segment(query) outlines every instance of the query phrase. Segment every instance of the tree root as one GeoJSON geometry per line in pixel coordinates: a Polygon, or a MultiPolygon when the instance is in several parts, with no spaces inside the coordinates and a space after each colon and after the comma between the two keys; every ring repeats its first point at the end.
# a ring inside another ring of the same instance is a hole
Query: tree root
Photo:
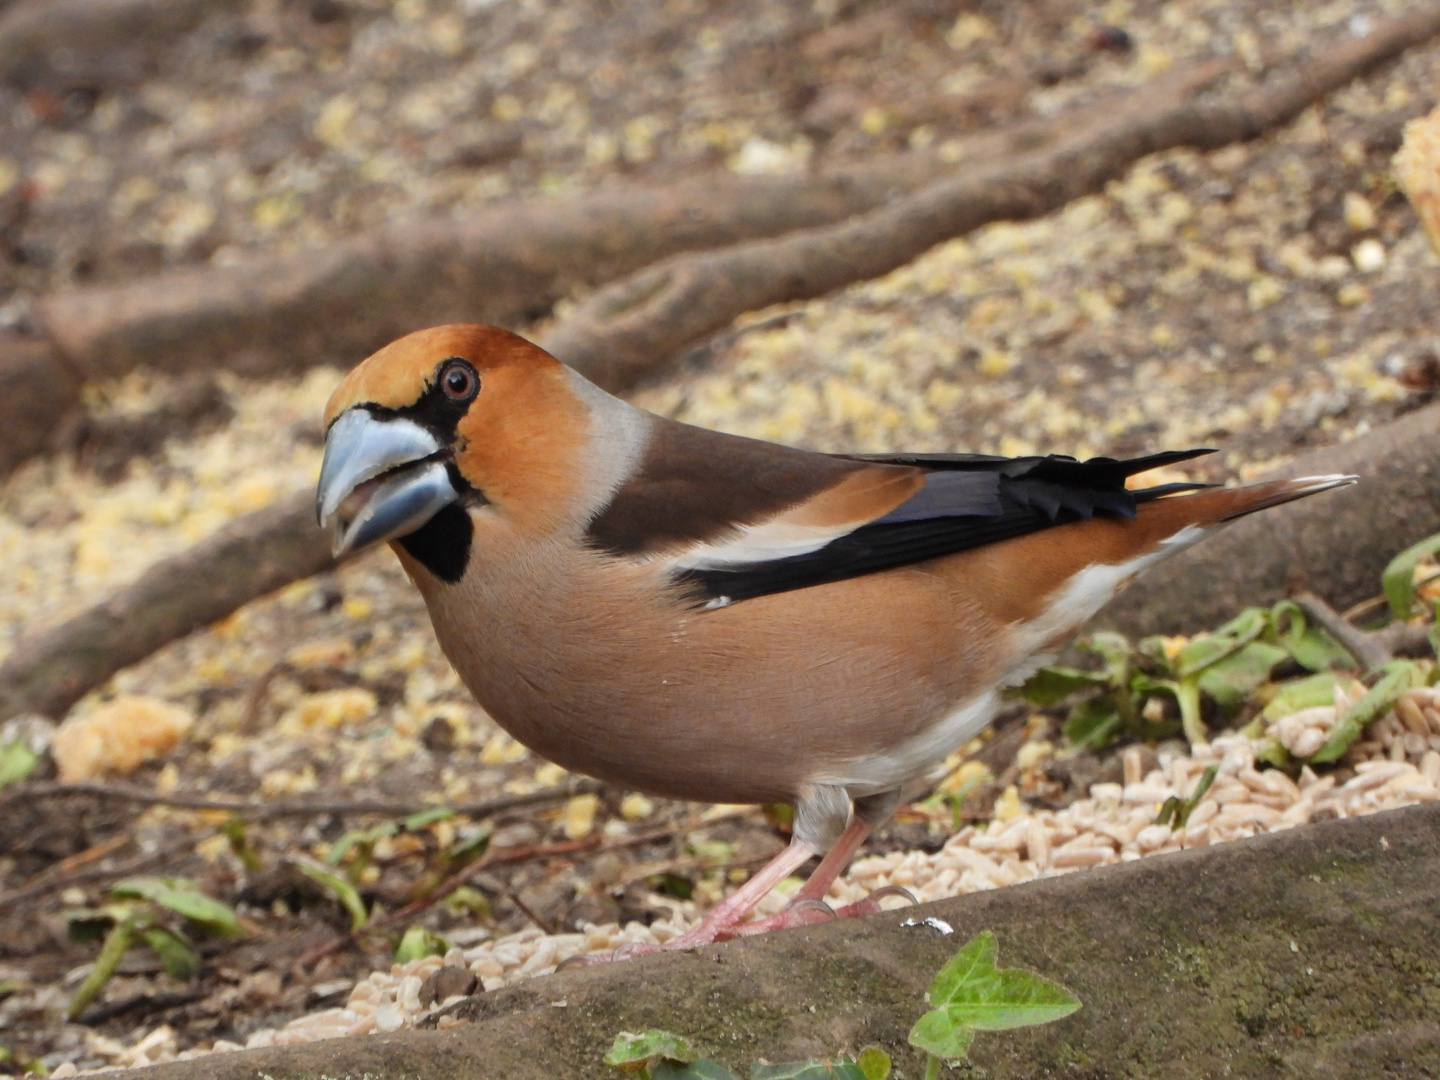
{"type": "Polygon", "coordinates": [[[1440,33],[1440,9],[1431,8],[1388,22],[1363,37],[1342,39],[1309,58],[1281,63],[1260,84],[1242,76],[1239,87],[1206,101],[1193,95],[1235,67],[1227,61],[1211,61],[1160,79],[1134,92],[1127,101],[1096,111],[1054,143],[942,181],[854,219],[774,239],[755,240],[721,250],[676,256],[600,289],[548,334],[543,344],[558,357],[610,390],[633,384],[690,343],[723,329],[738,315],[775,304],[818,297],[853,282],[872,279],[906,264],[934,245],[994,221],[1035,218],[1099,188],[1146,155],[1184,145],[1207,150],[1255,137],[1293,118],[1308,105],[1376,65],[1440,33]]]}

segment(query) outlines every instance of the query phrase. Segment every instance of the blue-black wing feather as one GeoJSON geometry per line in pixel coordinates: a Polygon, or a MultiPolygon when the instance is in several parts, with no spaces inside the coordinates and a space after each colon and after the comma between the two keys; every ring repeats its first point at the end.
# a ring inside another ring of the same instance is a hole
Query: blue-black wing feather
{"type": "Polygon", "coordinates": [[[921,454],[851,455],[854,460],[915,466],[927,470],[925,487],[893,510],[810,553],[720,569],[681,571],[678,579],[696,589],[700,603],[735,601],[833,582],[960,552],[1101,514],[1134,519],[1138,503],[1207,485],[1178,482],[1134,491],[1125,489],[1128,476],[1212,452],[1201,449],[1163,453],[1135,459],[1094,458],[1084,461],[1062,456],[1011,458],[972,454],[921,454]]]}

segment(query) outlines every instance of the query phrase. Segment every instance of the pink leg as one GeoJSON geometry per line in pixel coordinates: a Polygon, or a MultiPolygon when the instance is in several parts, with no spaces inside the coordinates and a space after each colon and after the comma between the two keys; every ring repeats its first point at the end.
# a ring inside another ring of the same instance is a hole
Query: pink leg
{"type": "Polygon", "coordinates": [[[608,962],[661,951],[693,948],[734,936],[734,926],[781,881],[816,854],[812,846],[794,838],[787,847],[707,915],[700,924],[662,946],[639,944],[622,946],[611,954],[572,958],[564,963],[588,964],[608,962]]]}
{"type": "Polygon", "coordinates": [[[841,837],[825,856],[815,871],[796,895],[796,900],[822,900],[835,880],[846,867],[874,830],[875,826],[856,813],[852,818],[841,837]]]}
{"type": "Polygon", "coordinates": [[[716,941],[729,931],[784,879],[816,854],[809,845],[797,839],[709,913],[699,925],[667,944],[666,948],[687,948],[716,941]]]}
{"type": "MultiPolygon", "coordinates": [[[[730,928],[726,936],[750,936],[776,929],[788,928],[827,920],[832,917],[823,904],[823,899],[830,887],[876,827],[856,813],[851,819],[844,832],[797,894],[790,908],[774,916],[730,928]]],[[[836,915],[867,914],[870,909],[853,911],[849,908],[859,908],[866,903],[862,901],[832,914],[836,915]]]]}

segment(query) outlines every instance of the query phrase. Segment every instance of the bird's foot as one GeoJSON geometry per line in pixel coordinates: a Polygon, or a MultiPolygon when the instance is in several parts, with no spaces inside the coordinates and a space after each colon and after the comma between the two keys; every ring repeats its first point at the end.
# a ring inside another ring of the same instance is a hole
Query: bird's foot
{"type": "Polygon", "coordinates": [[[887,886],[874,891],[859,901],[837,908],[832,907],[821,900],[810,898],[799,899],[777,915],[732,927],[727,935],[717,940],[726,940],[731,937],[752,936],[778,929],[786,929],[839,919],[867,916],[881,912],[880,901],[888,897],[900,897],[912,905],[918,904],[916,897],[908,890],[898,886],[887,886]]]}
{"type": "Polygon", "coordinates": [[[794,928],[838,919],[872,915],[881,911],[880,901],[888,897],[899,897],[914,905],[919,902],[911,892],[899,886],[886,886],[871,893],[859,901],[837,908],[815,898],[801,898],[776,915],[748,922],[723,921],[707,919],[688,931],[662,944],[638,942],[625,944],[611,952],[574,955],[558,964],[556,970],[620,961],[661,952],[687,950],[740,937],[754,936],[774,930],[794,928]]]}

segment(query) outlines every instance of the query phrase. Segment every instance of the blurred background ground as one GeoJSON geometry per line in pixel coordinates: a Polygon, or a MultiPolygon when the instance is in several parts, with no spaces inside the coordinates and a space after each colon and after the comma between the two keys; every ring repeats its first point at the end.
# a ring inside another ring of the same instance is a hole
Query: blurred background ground
{"type": "MultiPolygon", "coordinates": [[[[964,170],[961,136],[993,124],[1046,116],[1201,57],[1285,53],[1334,33],[1356,33],[1407,5],[1349,0],[1320,4],[883,0],[257,0],[227,5],[150,59],[18,77],[0,90],[0,324],[24,326],[32,297],[75,283],[129,280],[168,267],[227,262],[243,251],[311,248],[378,223],[463,213],[481,204],[681,177],[821,170],[907,147],[934,148],[964,170]]],[[[1184,475],[1221,481],[1363,431],[1429,399],[1440,384],[1435,321],[1440,270],[1388,169],[1404,121],[1430,109],[1440,77],[1440,45],[1430,44],[1344,89],[1271,136],[1213,153],[1172,152],[1145,159],[1105,190],[1034,223],[993,225],[833,298],[759,314],[631,395],[639,404],[690,422],[823,449],[1129,454],[1201,444],[1222,448],[1184,475]]],[[[554,785],[563,775],[509,741],[471,701],[436,648],[420,601],[383,550],[249,607],[125,672],[74,708],[82,716],[118,695],[145,695],[183,708],[195,722],[173,753],[130,776],[135,784],[267,799],[320,790],[428,801],[474,799],[554,785]]],[[[86,390],[92,435],[73,433],[71,449],[25,465],[0,487],[0,654],[26,632],[70,614],[235,517],[313,480],[320,458],[319,410],[341,371],[361,358],[336,355],[333,368],[256,383],[220,371],[189,383],[144,372],[86,390]],[[197,404],[156,437],[112,446],[92,432],[186,396],[197,404]]],[[[164,1022],[185,1046],[273,1025],[329,1001],[386,956],[350,950],[324,960],[303,978],[281,978],[295,957],[345,927],[277,858],[289,850],[323,854],[349,827],[337,816],[268,823],[251,831],[265,870],[246,874],[209,815],[78,799],[8,807],[0,829],[0,890],[13,897],[51,880],[61,859],[112,861],[193,876],[213,894],[237,900],[256,933],[238,945],[213,944],[200,982],[169,985],[153,960],[131,958],[101,1000],[111,1037],[164,1022]]],[[[712,898],[782,843],[759,811],[640,845],[496,867],[468,908],[436,908],[432,927],[453,937],[655,916],[712,898]]],[[[79,882],[0,904],[0,1024],[16,1058],[97,1063],[79,1026],[54,1019],[95,949],[67,941],[62,908],[96,902],[102,884],[79,882]]],[[[590,801],[514,811],[491,821],[499,847],[631,836],[691,818],[696,809],[602,792],[590,801]]],[[[457,821],[381,844],[364,887],[390,910],[404,903],[428,859],[479,823],[457,821]]],[[[912,812],[877,840],[878,850],[939,843],[943,824],[912,812]]],[[[1019,744],[1048,734],[1034,726],[997,743],[992,769],[1003,777],[1019,744]]],[[[1095,771],[1027,794],[1059,803],[1118,763],[1095,771]]]]}

